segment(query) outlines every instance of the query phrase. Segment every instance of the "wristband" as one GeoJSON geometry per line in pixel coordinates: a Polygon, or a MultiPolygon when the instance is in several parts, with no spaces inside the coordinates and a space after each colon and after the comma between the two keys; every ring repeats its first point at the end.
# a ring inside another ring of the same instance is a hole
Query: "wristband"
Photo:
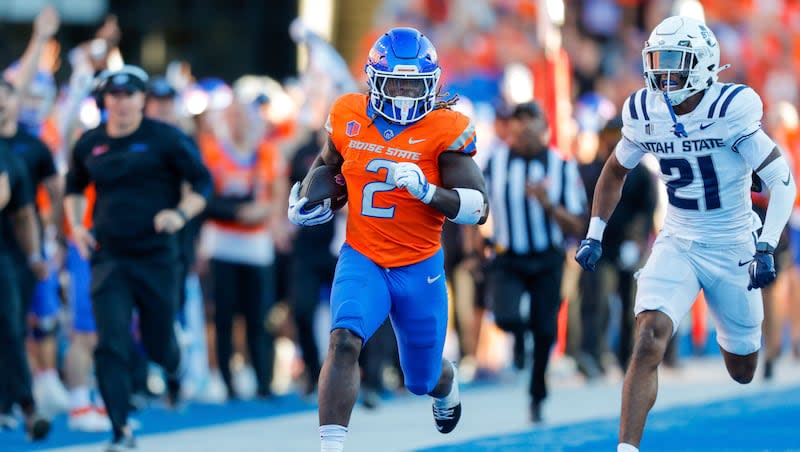
{"type": "Polygon", "coordinates": [[[188,216],[184,210],[181,208],[179,207],[175,209],[178,215],[183,219],[184,223],[188,222],[189,220],[188,216]]]}
{"type": "Polygon", "coordinates": [[[459,210],[456,216],[450,219],[453,222],[459,224],[478,224],[480,220],[486,212],[486,206],[482,192],[475,189],[463,188],[453,188],[459,194],[459,210]]]}
{"type": "Polygon", "coordinates": [[[427,191],[424,196],[419,200],[421,201],[425,204],[429,204],[431,201],[437,188],[437,186],[433,184],[429,184],[428,190],[427,191]]]}
{"type": "Polygon", "coordinates": [[[586,237],[600,241],[602,241],[603,234],[607,224],[602,218],[598,217],[592,217],[590,220],[589,226],[586,237]]]}

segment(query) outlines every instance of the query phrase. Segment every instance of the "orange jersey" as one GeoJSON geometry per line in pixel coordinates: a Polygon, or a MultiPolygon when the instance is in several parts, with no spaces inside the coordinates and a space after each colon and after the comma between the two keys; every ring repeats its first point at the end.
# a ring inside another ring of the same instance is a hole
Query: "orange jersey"
{"type": "Polygon", "coordinates": [[[441,181],[438,165],[438,158],[442,152],[463,152],[473,156],[475,149],[475,136],[474,125],[466,116],[448,109],[436,109],[420,120],[405,127],[397,133],[382,133],[367,112],[368,96],[363,94],[349,94],[339,97],[331,108],[326,128],[334,145],[344,159],[342,169],[348,192],[348,212],[346,238],[348,244],[384,268],[403,266],[419,262],[433,255],[439,250],[444,215],[434,208],[419,201],[403,189],[398,189],[387,183],[389,167],[395,163],[412,162],[419,166],[430,183],[440,185],[441,181]]]}
{"type": "MultiPolygon", "coordinates": [[[[201,138],[199,144],[203,159],[212,176],[216,193],[223,196],[238,196],[245,197],[252,194],[254,200],[271,200],[271,183],[286,174],[286,166],[280,151],[268,141],[264,140],[259,144],[255,154],[246,161],[238,157],[229,150],[215,137],[209,135],[201,138]]],[[[223,229],[238,232],[260,232],[267,229],[266,223],[258,225],[245,225],[231,221],[211,220],[216,225],[223,229]]]]}

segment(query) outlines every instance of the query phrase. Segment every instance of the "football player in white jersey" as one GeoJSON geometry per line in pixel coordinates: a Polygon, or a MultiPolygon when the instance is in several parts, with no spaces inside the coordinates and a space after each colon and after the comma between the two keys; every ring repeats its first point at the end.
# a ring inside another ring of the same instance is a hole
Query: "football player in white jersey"
{"type": "Polygon", "coordinates": [[[618,452],[637,452],[648,412],[657,398],[657,372],[669,340],[703,288],[718,333],[717,338],[728,372],[734,380],[745,385],[753,379],[761,340],[762,305],[760,289],[776,279],[773,251],[791,212],[796,189],[789,167],[773,141],[761,130],[762,102],[749,86],[717,83],[718,73],[728,67],[720,65],[719,44],[710,29],[698,20],[677,16],[665,19],[653,30],[642,52],[646,87],[633,94],[623,106],[623,137],[605,165],[597,183],[587,238],[582,241],[575,258],[585,270],[593,271],[602,251],[601,240],[606,222],[618,202],[627,172],[648,152],[658,158],[662,181],[666,184],[669,202],[664,225],[638,278],[635,312],[637,319],[637,337],[623,388],[618,452]],[[750,186],[753,169],[771,192],[764,226],[751,210],[750,186]]]}

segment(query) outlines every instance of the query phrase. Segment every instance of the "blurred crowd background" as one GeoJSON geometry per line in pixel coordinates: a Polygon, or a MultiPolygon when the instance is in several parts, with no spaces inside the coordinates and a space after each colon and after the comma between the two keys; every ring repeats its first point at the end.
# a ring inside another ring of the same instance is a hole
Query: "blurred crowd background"
{"type": "MultiPolygon", "coordinates": [[[[297,0],[206,0],[184,1],[63,0],[47,2],[59,11],[62,25],[40,59],[39,70],[18,120],[47,144],[63,177],[72,144],[83,131],[97,126],[102,119],[91,95],[93,77],[104,69],[135,63],[150,72],[148,114],[177,124],[197,140],[203,157],[210,160],[231,140],[244,147],[245,155],[266,156],[274,170],[264,172],[267,184],[289,185],[302,178],[317,152],[328,107],[340,93],[366,90],[364,65],[370,45],[391,26],[414,26],[430,37],[441,57],[443,92],[460,96],[456,107],[477,123],[479,164],[508,140],[509,111],[514,105],[536,99],[549,115],[553,144],[565,159],[578,160],[590,200],[596,171],[618,138],[620,107],[630,94],[643,86],[641,49],[652,27],[673,13],[704,18],[721,43],[722,63],[732,64],[720,80],[748,84],[760,93],[765,104],[764,127],[800,170],[800,0],[297,0]]],[[[327,296],[336,254],[343,239],[343,214],[329,226],[299,232],[287,222],[284,210],[278,209],[259,232],[271,276],[268,296],[255,302],[263,307],[264,317],[238,316],[232,327],[233,352],[229,363],[218,362],[216,321],[220,305],[236,310],[245,301],[228,299],[213,287],[214,259],[237,259],[238,254],[220,256],[218,225],[210,220],[197,227],[196,258],[186,285],[186,305],[181,317],[181,341],[189,364],[183,391],[191,401],[222,403],[231,398],[271,397],[294,392],[312,398],[327,337],[327,296]],[[265,375],[256,376],[244,330],[262,327],[271,350],[265,375]],[[264,392],[257,380],[266,378],[271,388],[264,392]]],[[[447,223],[444,239],[453,308],[445,355],[459,362],[462,380],[500,380],[529,365],[530,338],[503,332],[494,325],[492,309],[483,296],[485,273],[495,252],[491,226],[479,229],[447,223]]],[[[618,378],[630,352],[632,309],[625,304],[634,286],[586,280],[568,250],[562,287],[563,300],[551,373],[585,379],[618,378]]],[[[86,414],[70,395],[64,374],[74,321],[69,299],[75,276],[64,267],[67,239],[50,223],[49,253],[62,303],[56,315],[58,345],[49,370],[45,359],[31,359],[40,406],[56,413],[86,414]]],[[[800,313],[797,244],[785,240],[778,283],[768,292],[766,360],[774,360],[785,350],[800,360],[800,313]]],[[[31,36],[32,22],[46,2],[26,0],[0,1],[0,66],[10,78],[31,36]]],[[[388,324],[364,356],[364,405],[377,407],[384,392],[399,390],[402,385],[388,324]]],[[[676,367],[686,356],[719,353],[701,298],[676,336],[667,364],[676,367]]],[[[612,269],[630,278],[646,257],[648,241],[659,227],[665,199],[659,188],[643,237],[620,240],[617,251],[606,257],[612,269]]],[[[133,405],[141,408],[165,389],[157,368],[145,366],[133,405]]],[[[102,430],[107,422],[71,423],[77,429],[102,430]]],[[[42,195],[39,207],[48,222],[48,200],[42,195]]],[[[800,228],[799,206],[789,227],[800,228]]],[[[266,199],[279,207],[286,201],[266,199]]],[[[652,187],[659,186],[651,169],[652,187]]]]}

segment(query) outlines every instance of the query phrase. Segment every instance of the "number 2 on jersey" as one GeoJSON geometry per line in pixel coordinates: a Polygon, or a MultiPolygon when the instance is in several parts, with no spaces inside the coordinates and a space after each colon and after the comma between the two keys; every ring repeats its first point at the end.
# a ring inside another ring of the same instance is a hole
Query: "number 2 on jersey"
{"type": "Polygon", "coordinates": [[[366,184],[363,189],[362,198],[362,215],[378,218],[391,218],[394,216],[395,206],[387,207],[375,207],[373,204],[373,198],[376,193],[393,190],[395,186],[386,182],[390,169],[395,162],[384,159],[374,159],[369,162],[366,167],[366,171],[374,173],[378,173],[382,169],[386,169],[386,178],[382,181],[373,181],[366,184]]]}
{"type": "MultiPolygon", "coordinates": [[[[676,190],[690,185],[695,177],[690,162],[684,158],[667,158],[659,160],[661,172],[667,176],[674,176],[672,169],[677,169],[679,178],[666,182],[669,201],[674,207],[690,210],[700,210],[698,199],[686,198],[676,195],[676,190]]],[[[702,156],[697,158],[699,173],[704,186],[705,209],[710,210],[721,208],[718,180],[711,156],[702,156]]]]}

